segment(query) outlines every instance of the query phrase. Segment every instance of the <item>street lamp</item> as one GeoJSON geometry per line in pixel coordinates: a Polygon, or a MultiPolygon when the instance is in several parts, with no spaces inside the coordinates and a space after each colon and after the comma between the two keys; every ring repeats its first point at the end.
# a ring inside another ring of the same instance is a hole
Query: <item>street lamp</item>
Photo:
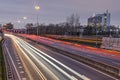
{"type": "MultiPolygon", "coordinates": [[[[34,7],[36,11],[39,11],[40,10],[40,6],[37,5],[34,7]]],[[[38,34],[38,24],[39,26],[38,21],[38,13],[37,16],[37,36],[38,34]]]]}
{"type": "Polygon", "coordinates": [[[84,30],[82,27],[80,30],[80,36],[82,39],[84,30]]]}
{"type": "Polygon", "coordinates": [[[16,22],[20,23],[22,21],[19,20],[16,22]]]}
{"type": "MultiPolygon", "coordinates": [[[[27,17],[25,16],[23,17],[24,23],[26,26],[25,20],[27,20],[27,17]]],[[[27,30],[26,33],[28,33],[27,30]]]]}
{"type": "Polygon", "coordinates": [[[28,17],[23,17],[24,20],[28,19],[26,18],[28,17]]]}
{"type": "Polygon", "coordinates": [[[35,8],[37,10],[41,9],[40,8],[40,6],[36,5],[35,8]]]}
{"type": "Polygon", "coordinates": [[[20,26],[21,21],[19,20],[17,21],[18,25],[18,32],[19,34],[20,26]]]}
{"type": "Polygon", "coordinates": [[[94,26],[95,24],[95,29],[96,41],[96,47],[98,47],[98,34],[97,25],[97,21],[95,20],[94,26]]]}
{"type": "Polygon", "coordinates": [[[116,37],[120,36],[119,35],[119,31],[117,27],[116,32],[116,37]]]}
{"type": "Polygon", "coordinates": [[[112,33],[111,35],[112,32],[112,29],[110,29],[110,36],[108,37],[112,37],[112,33]]]}

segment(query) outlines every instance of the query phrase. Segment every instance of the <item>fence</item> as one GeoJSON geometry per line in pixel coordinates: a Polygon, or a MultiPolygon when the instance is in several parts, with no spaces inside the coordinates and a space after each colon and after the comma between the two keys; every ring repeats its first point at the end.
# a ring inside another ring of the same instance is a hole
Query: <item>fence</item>
{"type": "Polygon", "coordinates": [[[116,38],[108,37],[103,37],[102,39],[102,43],[101,48],[109,49],[116,50],[120,51],[120,38],[116,38]]]}

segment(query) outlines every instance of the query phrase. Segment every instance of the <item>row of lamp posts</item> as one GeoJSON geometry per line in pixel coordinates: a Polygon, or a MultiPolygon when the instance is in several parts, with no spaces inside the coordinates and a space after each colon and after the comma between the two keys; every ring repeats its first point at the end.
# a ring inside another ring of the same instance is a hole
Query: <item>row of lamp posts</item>
{"type": "MultiPolygon", "coordinates": [[[[39,34],[38,29],[39,24],[38,19],[38,11],[40,10],[40,6],[38,5],[37,5],[34,7],[37,12],[37,26],[36,24],[37,28],[37,36],[39,34]]],[[[23,16],[23,20],[28,20],[27,19],[26,15],[24,18],[23,16]]],[[[20,25],[21,21],[20,20],[17,21],[20,25]]],[[[25,25],[25,21],[24,22],[25,25]]],[[[28,32],[27,31],[27,33],[28,33],[28,32]]]]}

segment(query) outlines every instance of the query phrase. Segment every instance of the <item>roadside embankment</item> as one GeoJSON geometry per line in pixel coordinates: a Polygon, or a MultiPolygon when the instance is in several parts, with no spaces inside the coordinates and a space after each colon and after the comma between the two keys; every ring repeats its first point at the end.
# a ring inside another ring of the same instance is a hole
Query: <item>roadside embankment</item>
{"type": "Polygon", "coordinates": [[[2,40],[0,40],[0,80],[6,80],[6,71],[4,59],[2,48],[2,40]]]}

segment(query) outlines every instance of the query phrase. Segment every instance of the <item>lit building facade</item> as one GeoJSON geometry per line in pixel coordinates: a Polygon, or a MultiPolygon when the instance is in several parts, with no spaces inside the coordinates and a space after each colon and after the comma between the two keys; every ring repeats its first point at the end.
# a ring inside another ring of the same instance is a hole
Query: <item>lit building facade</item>
{"type": "Polygon", "coordinates": [[[89,26],[93,26],[94,28],[94,26],[101,27],[102,31],[106,31],[107,29],[110,25],[110,12],[109,14],[108,9],[105,13],[101,14],[96,14],[93,16],[89,18],[88,19],[88,24],[89,26]]]}

